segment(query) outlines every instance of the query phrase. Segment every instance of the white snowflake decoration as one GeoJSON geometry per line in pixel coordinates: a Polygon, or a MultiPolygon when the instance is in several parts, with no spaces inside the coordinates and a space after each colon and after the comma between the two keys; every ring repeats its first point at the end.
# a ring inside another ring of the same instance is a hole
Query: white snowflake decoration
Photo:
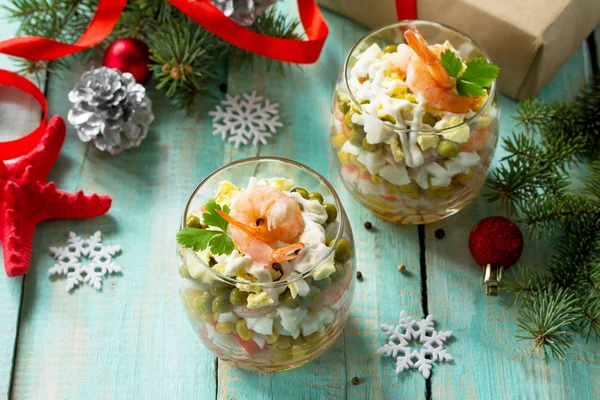
{"type": "Polygon", "coordinates": [[[66,275],[66,291],[70,291],[85,282],[97,290],[101,290],[103,277],[108,274],[114,274],[122,272],[120,267],[111,258],[121,251],[121,246],[117,245],[106,245],[102,243],[101,231],[97,231],[93,236],[85,240],[81,238],[74,233],[70,232],[66,247],[50,247],[49,250],[51,255],[56,259],[57,263],[49,269],[48,273],[50,276],[59,275],[66,275]],[[81,261],[83,257],[89,258],[90,262],[83,266],[81,261]]]}
{"type": "Polygon", "coordinates": [[[267,98],[263,107],[262,102],[262,97],[256,95],[256,90],[250,94],[246,93],[242,94],[243,99],[240,101],[240,95],[232,96],[226,93],[226,99],[221,102],[222,107],[217,105],[215,111],[208,112],[213,118],[213,135],[220,135],[222,139],[234,144],[237,149],[240,144],[247,145],[251,139],[253,145],[257,145],[259,142],[266,146],[267,139],[276,133],[276,128],[283,126],[279,119],[278,103],[271,103],[267,98]]]}
{"type": "Polygon", "coordinates": [[[453,357],[443,347],[447,339],[452,335],[452,331],[435,331],[434,326],[433,316],[429,315],[420,321],[417,321],[407,315],[406,311],[401,311],[399,325],[394,326],[392,325],[381,324],[381,330],[388,336],[389,341],[376,351],[378,354],[397,358],[396,373],[399,374],[403,371],[411,368],[418,369],[426,379],[430,377],[433,361],[441,362],[445,362],[453,361],[453,357]],[[417,341],[422,345],[419,351],[411,349],[410,342],[417,341]]]}

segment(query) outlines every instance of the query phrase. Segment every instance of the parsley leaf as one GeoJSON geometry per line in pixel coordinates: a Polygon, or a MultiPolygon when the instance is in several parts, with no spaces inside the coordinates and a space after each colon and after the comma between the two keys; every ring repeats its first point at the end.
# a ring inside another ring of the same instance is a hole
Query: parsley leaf
{"type": "Polygon", "coordinates": [[[224,254],[228,255],[236,248],[231,238],[225,234],[220,234],[215,236],[210,242],[210,246],[212,254],[224,254]]]}
{"type": "Polygon", "coordinates": [[[448,49],[441,53],[441,62],[444,67],[450,76],[456,78],[462,69],[463,65],[459,57],[457,57],[455,53],[449,49],[448,49]]]}
{"type": "Polygon", "coordinates": [[[475,58],[467,61],[467,67],[463,74],[459,78],[460,80],[475,84],[484,87],[491,85],[499,73],[499,67],[483,58],[475,58]]]}
{"type": "Polygon", "coordinates": [[[226,205],[222,210],[220,205],[212,198],[206,205],[207,212],[202,215],[203,220],[204,224],[215,227],[220,228],[224,233],[226,230],[229,223],[214,210],[220,210],[228,214],[230,210],[226,205]]]}
{"type": "Polygon", "coordinates": [[[214,230],[200,229],[188,227],[182,228],[176,235],[178,243],[186,247],[192,248],[196,251],[204,250],[209,246],[213,254],[230,254],[235,248],[233,241],[226,233],[228,222],[220,215],[215,210],[220,210],[228,214],[230,210],[226,204],[223,208],[212,198],[206,205],[207,212],[202,214],[203,223],[211,227],[217,228],[220,230],[214,230]]]}
{"type": "Polygon", "coordinates": [[[477,97],[481,97],[485,95],[487,91],[480,86],[474,83],[469,82],[458,79],[457,82],[457,91],[460,95],[465,97],[469,97],[473,95],[477,97]]]}
{"type": "Polygon", "coordinates": [[[186,247],[192,248],[196,251],[205,250],[212,239],[217,235],[222,235],[222,233],[218,231],[211,231],[203,229],[193,228],[189,227],[185,227],[179,231],[176,235],[178,243],[179,243],[186,247]]]}
{"type": "Polygon", "coordinates": [[[450,76],[456,78],[457,91],[459,95],[467,97],[474,96],[483,97],[486,93],[484,88],[490,86],[496,78],[499,72],[499,67],[494,64],[489,62],[484,58],[474,58],[467,61],[467,66],[464,72],[459,76],[462,67],[462,63],[459,57],[449,49],[442,52],[440,61],[450,76]]]}

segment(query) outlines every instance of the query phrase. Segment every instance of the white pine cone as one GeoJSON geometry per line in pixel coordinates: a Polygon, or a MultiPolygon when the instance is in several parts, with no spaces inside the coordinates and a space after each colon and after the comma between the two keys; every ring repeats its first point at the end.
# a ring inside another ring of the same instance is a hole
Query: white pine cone
{"type": "Polygon", "coordinates": [[[80,139],[85,142],[92,140],[97,148],[112,154],[117,154],[126,149],[138,146],[146,136],[150,124],[154,118],[151,107],[151,101],[147,96],[144,87],[136,82],[134,77],[128,73],[123,73],[116,69],[102,67],[84,73],[77,84],[71,91],[68,96],[71,106],[68,115],[68,120],[74,127],[80,139]]]}

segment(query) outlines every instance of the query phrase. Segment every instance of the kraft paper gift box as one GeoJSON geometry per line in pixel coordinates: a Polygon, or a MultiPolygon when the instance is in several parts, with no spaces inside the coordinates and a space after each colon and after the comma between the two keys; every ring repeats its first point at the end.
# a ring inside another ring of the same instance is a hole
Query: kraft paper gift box
{"type": "MultiPolygon", "coordinates": [[[[501,69],[498,82],[501,92],[516,99],[533,98],[581,45],[586,38],[600,22],[600,0],[416,0],[417,19],[437,22],[454,28],[469,36],[483,48],[501,69]]],[[[317,0],[318,4],[350,18],[371,28],[375,28],[397,22],[396,0],[317,0]]]]}

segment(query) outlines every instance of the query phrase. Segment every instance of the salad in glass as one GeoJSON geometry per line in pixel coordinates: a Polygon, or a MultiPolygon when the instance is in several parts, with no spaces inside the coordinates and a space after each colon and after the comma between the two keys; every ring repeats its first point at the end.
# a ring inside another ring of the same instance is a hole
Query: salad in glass
{"type": "Polygon", "coordinates": [[[432,222],[451,215],[466,206],[479,192],[486,178],[498,137],[499,109],[495,81],[499,70],[473,41],[459,32],[435,23],[420,21],[404,21],[372,32],[358,42],[349,53],[334,93],[331,123],[331,143],[339,161],[341,180],[356,199],[379,216],[398,223],[417,224],[432,222]]]}
{"type": "Polygon", "coordinates": [[[255,158],[232,163],[212,173],[196,189],[185,207],[181,229],[177,234],[179,261],[179,290],[189,319],[205,345],[221,358],[244,368],[271,371],[290,369],[312,360],[324,352],[338,337],[347,319],[354,285],[354,245],[347,218],[335,191],[323,177],[306,167],[288,160],[269,158],[255,158]]]}

